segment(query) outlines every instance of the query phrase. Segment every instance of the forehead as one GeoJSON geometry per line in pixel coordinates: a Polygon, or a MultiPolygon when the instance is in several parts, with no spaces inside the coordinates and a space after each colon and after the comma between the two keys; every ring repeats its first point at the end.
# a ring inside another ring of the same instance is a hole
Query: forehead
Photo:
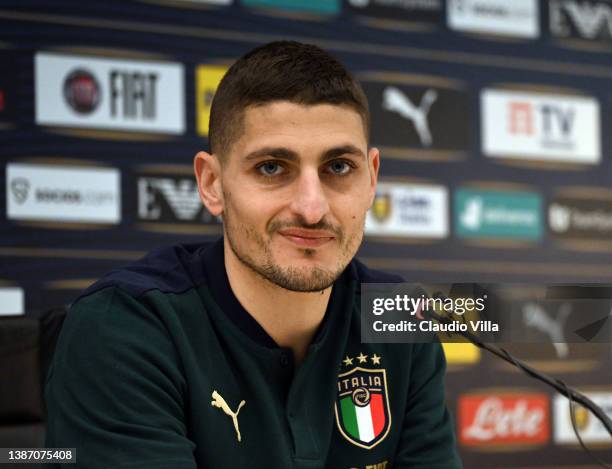
{"type": "Polygon", "coordinates": [[[313,154],[322,152],[334,146],[351,144],[361,149],[366,154],[367,144],[363,120],[358,112],[347,106],[327,104],[306,105],[283,101],[277,101],[246,108],[243,115],[243,132],[239,139],[234,146],[234,153],[245,155],[262,147],[287,147],[301,154],[313,154]]]}

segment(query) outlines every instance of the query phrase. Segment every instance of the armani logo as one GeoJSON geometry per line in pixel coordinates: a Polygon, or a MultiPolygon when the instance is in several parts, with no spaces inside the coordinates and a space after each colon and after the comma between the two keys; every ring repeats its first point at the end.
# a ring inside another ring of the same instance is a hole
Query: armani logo
{"type": "Polygon", "coordinates": [[[418,106],[414,105],[406,95],[399,89],[390,85],[383,92],[383,108],[389,111],[398,113],[402,117],[411,121],[415,127],[422,145],[429,147],[432,145],[432,137],[429,126],[428,119],[429,112],[438,95],[436,91],[432,89],[428,89],[422,97],[418,106]]]}
{"type": "Polygon", "coordinates": [[[211,405],[214,407],[219,408],[227,415],[231,417],[237,435],[237,439],[240,443],[241,439],[241,435],[238,424],[238,414],[240,410],[245,404],[244,400],[241,401],[236,411],[234,412],[232,411],[222,396],[215,390],[214,390],[212,394],[212,399],[211,405]]]}

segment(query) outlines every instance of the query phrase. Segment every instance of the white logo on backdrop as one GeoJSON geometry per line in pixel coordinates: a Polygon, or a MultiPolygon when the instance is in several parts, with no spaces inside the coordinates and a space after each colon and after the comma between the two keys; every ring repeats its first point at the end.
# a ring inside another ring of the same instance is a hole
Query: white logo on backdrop
{"type": "Polygon", "coordinates": [[[518,37],[533,39],[539,37],[539,13],[537,0],[448,0],[447,5],[447,19],[449,27],[454,30],[518,37]]]}
{"type": "Polygon", "coordinates": [[[20,177],[16,177],[12,179],[10,184],[11,190],[16,202],[19,204],[25,203],[29,194],[30,184],[28,179],[20,177]]]}
{"type": "Polygon", "coordinates": [[[498,397],[489,397],[481,402],[475,412],[474,419],[471,425],[463,430],[463,436],[485,442],[511,437],[517,438],[526,437],[533,437],[542,432],[545,419],[544,409],[540,408],[530,408],[529,401],[522,399],[516,400],[513,405],[506,404],[498,397]]]}
{"type": "Polygon", "coordinates": [[[551,342],[554,347],[559,358],[563,358],[567,357],[569,351],[563,331],[568,318],[571,313],[572,309],[571,305],[566,303],[560,306],[558,311],[555,317],[550,317],[544,309],[536,303],[529,302],[522,307],[523,319],[523,324],[549,336],[551,342]]]}
{"type": "Polygon", "coordinates": [[[461,222],[463,226],[467,229],[472,230],[477,230],[481,227],[483,215],[483,202],[481,198],[477,197],[473,197],[466,202],[463,212],[460,215],[461,222]]]}
{"type": "Polygon", "coordinates": [[[162,193],[178,220],[194,220],[202,208],[202,203],[200,199],[197,186],[193,180],[189,179],[182,179],[178,181],[168,178],[140,178],[138,182],[139,198],[138,210],[140,218],[147,219],[159,219],[161,215],[161,207],[155,203],[155,198],[151,191],[152,188],[162,193]]]}
{"type": "Polygon", "coordinates": [[[419,136],[422,145],[430,147],[432,143],[432,138],[428,121],[428,115],[432,105],[436,100],[438,96],[436,91],[432,89],[427,90],[422,97],[418,106],[412,103],[410,99],[399,89],[390,85],[383,91],[383,109],[397,113],[404,118],[412,122],[419,136]]]}
{"type": "MultiPolygon", "coordinates": [[[[577,444],[578,441],[574,431],[569,411],[568,399],[564,396],[557,394],[554,398],[553,404],[554,412],[554,417],[552,421],[554,425],[554,439],[555,443],[566,444],[577,444]]],[[[610,436],[603,424],[592,414],[580,405],[574,406],[578,430],[583,441],[589,443],[609,443],[610,436]]],[[[608,417],[612,417],[612,392],[586,392],[585,395],[601,408],[608,417]]]]}
{"type": "Polygon", "coordinates": [[[184,69],[182,64],[174,63],[102,58],[97,57],[40,52],[35,55],[36,124],[101,129],[108,129],[181,134],[185,131],[184,92],[184,69]]]}
{"type": "Polygon", "coordinates": [[[113,168],[89,168],[66,166],[8,163],[7,168],[7,214],[9,219],[24,220],[86,222],[110,223],[115,224],[121,221],[120,172],[113,168]]]}
{"type": "Polygon", "coordinates": [[[394,183],[381,181],[378,186],[378,192],[372,208],[367,212],[365,228],[366,236],[390,236],[436,238],[443,238],[447,236],[449,231],[448,212],[448,189],[444,186],[438,185],[403,183],[394,183]]]}
{"type": "Polygon", "coordinates": [[[552,230],[556,232],[566,232],[570,228],[571,222],[571,209],[565,206],[557,204],[552,204],[549,209],[549,222],[552,230]]]}
{"type": "Polygon", "coordinates": [[[572,162],[595,164],[601,160],[601,134],[600,109],[598,101],[591,97],[575,95],[567,95],[491,89],[484,89],[481,94],[481,129],[483,152],[490,157],[511,157],[517,159],[538,159],[551,161],[572,162]]]}

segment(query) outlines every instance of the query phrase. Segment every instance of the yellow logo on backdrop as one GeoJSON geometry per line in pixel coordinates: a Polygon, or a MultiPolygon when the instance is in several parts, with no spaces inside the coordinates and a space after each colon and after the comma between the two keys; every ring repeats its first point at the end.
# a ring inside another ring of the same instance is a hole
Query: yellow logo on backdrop
{"type": "Polygon", "coordinates": [[[197,134],[208,137],[210,111],[213,97],[222,78],[229,67],[223,66],[205,65],[201,65],[196,68],[196,102],[197,124],[197,134]]]}
{"type": "Polygon", "coordinates": [[[390,194],[386,193],[381,193],[377,193],[372,206],[371,211],[374,217],[378,222],[382,222],[386,221],[389,217],[391,213],[392,207],[392,199],[390,194]]]}
{"type": "Polygon", "coordinates": [[[574,409],[576,425],[579,430],[584,431],[587,427],[589,423],[590,418],[589,411],[580,405],[576,405],[574,409]]]}
{"type": "Polygon", "coordinates": [[[468,364],[473,364],[478,362],[480,358],[480,350],[474,345],[467,343],[442,343],[442,346],[445,353],[447,363],[451,365],[468,364]]]}

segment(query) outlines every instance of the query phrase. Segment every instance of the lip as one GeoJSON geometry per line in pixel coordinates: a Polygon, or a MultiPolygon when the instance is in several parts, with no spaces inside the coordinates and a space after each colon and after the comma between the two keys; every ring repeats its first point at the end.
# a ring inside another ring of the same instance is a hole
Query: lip
{"type": "Polygon", "coordinates": [[[335,234],[325,231],[312,230],[294,229],[286,229],[279,231],[279,234],[291,242],[303,247],[319,247],[335,239],[335,234]]]}

